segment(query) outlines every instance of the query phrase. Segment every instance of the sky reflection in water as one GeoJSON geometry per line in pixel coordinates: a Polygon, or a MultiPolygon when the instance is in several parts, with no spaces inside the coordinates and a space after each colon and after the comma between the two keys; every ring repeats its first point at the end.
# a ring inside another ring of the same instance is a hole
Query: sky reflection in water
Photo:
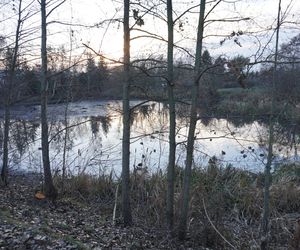
{"type": "MultiPolygon", "coordinates": [[[[121,147],[122,129],[121,102],[115,101],[97,102],[78,102],[69,104],[49,105],[50,153],[51,165],[55,173],[60,173],[63,163],[63,156],[65,147],[65,162],[69,174],[78,174],[85,172],[98,175],[109,172],[113,169],[116,174],[120,175],[121,165],[121,147]],[[66,125],[70,127],[66,136],[65,129],[66,125]],[[64,117],[67,112],[67,123],[64,117]]],[[[194,160],[196,166],[206,166],[211,157],[216,156],[224,166],[230,164],[234,166],[252,171],[262,171],[266,160],[266,144],[268,132],[267,126],[258,121],[253,121],[247,124],[239,122],[234,123],[224,119],[203,119],[198,122],[196,134],[197,136],[194,160]]],[[[151,102],[139,107],[133,111],[131,142],[131,168],[147,167],[148,171],[164,170],[167,164],[168,156],[168,110],[164,104],[151,102]]],[[[18,169],[42,172],[41,165],[39,110],[38,106],[14,108],[12,114],[13,118],[10,138],[11,142],[10,165],[13,169],[18,169]]],[[[294,156],[297,150],[298,135],[290,135],[291,130],[278,126],[278,133],[281,137],[280,142],[275,145],[275,154],[278,159],[294,156]]],[[[181,107],[177,110],[181,114],[177,120],[177,145],[176,161],[179,166],[184,166],[186,138],[188,131],[188,118],[183,114],[188,114],[187,110],[181,107]]],[[[132,107],[140,102],[131,102],[132,107]]],[[[0,124],[3,126],[3,119],[0,124]]]]}

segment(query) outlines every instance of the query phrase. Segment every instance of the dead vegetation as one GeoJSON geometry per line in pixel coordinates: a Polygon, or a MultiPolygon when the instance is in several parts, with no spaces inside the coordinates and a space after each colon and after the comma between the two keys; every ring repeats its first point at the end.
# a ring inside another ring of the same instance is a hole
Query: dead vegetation
{"type": "MultiPolygon", "coordinates": [[[[35,190],[41,190],[40,178],[36,175],[12,176],[10,188],[2,190],[0,194],[1,203],[0,212],[1,220],[5,221],[0,228],[5,233],[0,235],[0,245],[5,248],[15,244],[20,247],[26,245],[39,247],[40,243],[50,242],[51,246],[58,249],[68,249],[69,245],[88,249],[99,247],[129,247],[133,249],[166,248],[185,248],[200,249],[204,247],[211,249],[259,249],[260,230],[263,196],[262,190],[263,184],[263,176],[228,166],[223,167],[213,162],[205,168],[194,167],[192,177],[192,195],[190,203],[190,212],[188,228],[188,240],[184,243],[178,242],[166,231],[165,210],[166,176],[161,170],[151,174],[144,169],[132,172],[131,177],[132,208],[135,225],[132,230],[123,228],[120,218],[120,191],[119,181],[110,175],[104,175],[95,177],[83,174],[66,179],[64,185],[65,192],[60,194],[56,204],[34,198],[35,190]],[[23,234],[30,229],[30,236],[28,240],[23,234]],[[113,222],[113,212],[116,204],[115,218],[113,222]],[[100,239],[97,235],[107,235],[100,239]]],[[[279,166],[274,172],[271,189],[271,194],[270,249],[299,249],[300,239],[299,221],[300,195],[299,181],[300,177],[300,165],[279,166]]],[[[182,168],[176,168],[175,223],[175,233],[178,222],[178,213],[180,206],[180,192],[182,188],[183,172],[182,168]]],[[[59,184],[62,180],[56,177],[55,181],[59,184]]]]}

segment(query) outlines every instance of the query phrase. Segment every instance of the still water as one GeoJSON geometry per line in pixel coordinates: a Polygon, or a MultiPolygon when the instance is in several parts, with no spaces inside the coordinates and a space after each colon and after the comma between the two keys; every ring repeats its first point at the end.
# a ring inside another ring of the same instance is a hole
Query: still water
{"type": "MultiPolygon", "coordinates": [[[[55,174],[60,172],[64,164],[69,174],[79,174],[85,172],[96,175],[110,172],[112,169],[116,175],[120,174],[121,164],[122,112],[121,101],[85,101],[66,104],[49,105],[50,156],[52,168],[55,174]]],[[[235,119],[199,118],[197,128],[194,161],[195,166],[206,166],[208,162],[213,156],[217,157],[218,161],[225,166],[230,164],[236,167],[254,171],[262,171],[266,162],[266,154],[268,131],[267,125],[261,121],[257,120],[247,122],[235,119]]],[[[150,172],[166,168],[168,157],[168,113],[167,106],[161,103],[153,102],[142,104],[138,101],[133,101],[130,106],[139,106],[133,109],[131,144],[131,168],[146,167],[150,172]]],[[[41,160],[41,150],[39,114],[40,110],[39,106],[19,106],[12,109],[12,122],[10,136],[10,169],[17,170],[42,171],[41,160]]],[[[297,158],[297,148],[300,144],[295,123],[287,126],[276,125],[276,141],[274,156],[276,161],[289,160],[297,158]]],[[[178,106],[178,111],[176,140],[177,144],[176,161],[179,166],[184,166],[186,149],[186,139],[188,131],[188,107],[178,106]]],[[[3,111],[0,110],[0,121],[1,131],[3,131],[3,111]]],[[[3,137],[0,133],[0,142],[3,137]]]]}

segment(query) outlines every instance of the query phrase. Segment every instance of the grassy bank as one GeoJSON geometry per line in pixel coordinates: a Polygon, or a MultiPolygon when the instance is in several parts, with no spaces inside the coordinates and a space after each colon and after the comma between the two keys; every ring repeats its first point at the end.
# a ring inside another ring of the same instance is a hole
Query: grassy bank
{"type": "MultiPolygon", "coordinates": [[[[243,88],[232,88],[228,89],[219,89],[218,91],[220,98],[218,104],[213,108],[217,115],[240,116],[251,117],[265,117],[269,116],[271,108],[271,101],[270,94],[267,89],[261,88],[241,89],[243,88]]],[[[278,119],[283,120],[287,120],[300,121],[300,109],[294,104],[289,103],[289,100],[282,100],[276,99],[275,104],[275,108],[274,112],[278,119]]]]}
{"type": "MultiPolygon", "coordinates": [[[[178,242],[175,238],[167,237],[167,231],[165,227],[165,199],[167,178],[165,173],[160,171],[151,175],[144,169],[131,173],[131,188],[134,225],[133,229],[123,229],[120,218],[120,191],[119,181],[113,179],[111,175],[96,177],[85,175],[74,176],[67,179],[64,184],[64,192],[60,188],[60,197],[55,205],[33,199],[34,191],[42,188],[37,178],[29,179],[25,176],[21,178],[13,178],[11,188],[0,193],[0,215],[6,229],[11,225],[17,228],[16,232],[26,232],[29,227],[33,236],[25,244],[35,244],[43,239],[53,246],[61,244],[65,246],[72,244],[83,249],[91,249],[96,246],[109,247],[127,247],[131,249],[168,248],[172,249],[182,247],[196,249],[244,249],[259,249],[260,235],[260,227],[263,199],[263,175],[229,167],[223,167],[213,162],[205,168],[194,168],[192,175],[192,187],[188,228],[189,232],[187,242],[178,242]],[[114,220],[114,208],[115,204],[117,207],[114,220]]],[[[273,174],[271,192],[270,249],[286,249],[296,244],[296,238],[300,236],[294,231],[300,217],[299,211],[300,207],[300,165],[295,165],[277,167],[273,174]]],[[[175,205],[175,229],[178,224],[181,192],[183,183],[183,170],[177,167],[176,172],[175,205]]],[[[0,241],[8,247],[10,243],[9,238],[0,235],[0,241]]],[[[22,247],[24,243],[20,235],[16,235],[18,242],[17,246],[22,247]]],[[[61,179],[56,177],[56,185],[61,188],[61,179]]]]}
{"type": "MultiPolygon", "coordinates": [[[[230,167],[223,167],[213,163],[205,168],[194,168],[192,175],[192,193],[190,205],[189,234],[189,239],[186,246],[196,249],[200,246],[207,247],[211,249],[232,249],[232,245],[238,249],[258,249],[260,240],[260,227],[263,199],[263,175],[249,172],[230,167]]],[[[271,188],[271,249],[283,249],[294,244],[293,237],[294,229],[300,216],[299,212],[300,206],[300,190],[297,186],[300,182],[300,165],[290,165],[277,168],[273,175],[273,182],[271,188]]],[[[131,179],[131,187],[133,212],[136,223],[140,225],[146,225],[152,228],[161,229],[165,228],[165,200],[167,177],[165,173],[159,172],[151,175],[142,170],[132,173],[131,179]]],[[[75,182],[75,189],[85,197],[106,202],[111,211],[115,200],[116,183],[112,179],[94,178],[85,175],[75,177],[69,180],[70,185],[75,182]]],[[[179,221],[179,215],[181,195],[184,174],[182,169],[177,168],[176,173],[175,206],[175,226],[179,221]]],[[[70,188],[69,190],[74,192],[74,188],[70,188]]],[[[120,215],[119,209],[116,215],[120,215]]],[[[117,207],[121,208],[119,202],[117,207]]]]}

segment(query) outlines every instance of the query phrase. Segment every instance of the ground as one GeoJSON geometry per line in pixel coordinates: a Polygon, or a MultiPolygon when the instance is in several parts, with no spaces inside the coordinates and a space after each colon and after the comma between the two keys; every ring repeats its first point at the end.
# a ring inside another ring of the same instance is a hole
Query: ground
{"type": "Polygon", "coordinates": [[[45,200],[41,201],[34,198],[34,194],[39,184],[36,175],[18,175],[12,177],[9,187],[5,188],[0,191],[0,249],[125,249],[147,249],[151,248],[158,249],[165,249],[169,248],[180,247],[180,243],[176,242],[168,237],[165,237],[166,233],[158,230],[149,228],[145,225],[140,225],[136,224],[131,228],[124,228],[121,224],[117,225],[113,225],[112,220],[112,210],[108,209],[107,204],[102,204],[84,201],[81,202],[75,199],[67,198],[60,198],[55,204],[45,200]]]}
{"type": "MultiPolygon", "coordinates": [[[[132,200],[134,226],[126,229],[119,220],[113,223],[114,192],[106,199],[87,195],[76,178],[77,192],[61,194],[55,203],[45,200],[39,200],[35,198],[35,192],[41,189],[40,176],[36,174],[21,174],[11,175],[9,187],[0,187],[0,249],[131,249],[208,249],[238,249],[260,249],[260,233],[262,194],[262,188],[258,179],[259,175],[235,169],[210,167],[206,170],[194,170],[194,182],[191,201],[188,239],[184,242],[178,241],[176,237],[169,236],[168,231],[164,229],[164,210],[162,177],[153,175],[151,179],[138,182],[133,177],[132,184],[134,190],[132,200]]],[[[300,226],[299,222],[300,192],[298,178],[295,171],[300,168],[293,166],[285,167],[273,174],[273,184],[270,189],[271,197],[270,239],[269,249],[299,249],[300,243],[300,226]],[[299,225],[299,230],[294,227],[299,225]]],[[[90,186],[94,188],[97,182],[90,182],[90,186]]],[[[175,210],[176,220],[179,211],[175,210]]],[[[86,175],[80,178],[86,180],[86,175]]],[[[113,191],[115,186],[110,184],[113,191]]],[[[121,211],[116,211],[119,216],[121,211]]],[[[101,185],[102,190],[106,187],[101,185]]]]}

